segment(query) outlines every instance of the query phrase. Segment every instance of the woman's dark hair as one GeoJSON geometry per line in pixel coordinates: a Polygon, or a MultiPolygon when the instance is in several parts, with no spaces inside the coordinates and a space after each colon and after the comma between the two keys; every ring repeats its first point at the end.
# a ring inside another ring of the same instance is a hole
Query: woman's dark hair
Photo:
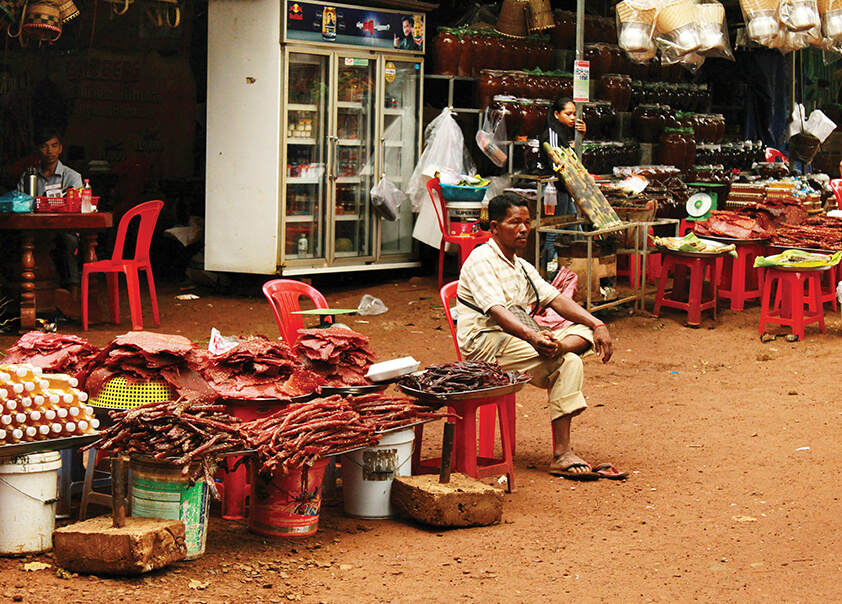
{"type": "Polygon", "coordinates": [[[575,107],[575,103],[571,97],[562,96],[557,98],[554,102],[552,107],[554,112],[564,111],[565,106],[569,103],[573,103],[575,107]]]}
{"type": "Polygon", "coordinates": [[[488,210],[489,221],[502,221],[506,217],[509,207],[528,207],[528,203],[525,198],[515,193],[508,192],[496,196],[489,201],[488,210]]]}

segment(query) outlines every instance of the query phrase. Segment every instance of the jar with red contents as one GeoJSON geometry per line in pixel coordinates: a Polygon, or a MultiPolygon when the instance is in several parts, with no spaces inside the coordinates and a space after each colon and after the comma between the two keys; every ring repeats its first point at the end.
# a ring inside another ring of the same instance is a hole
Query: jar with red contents
{"type": "Polygon", "coordinates": [[[500,35],[492,30],[485,33],[488,56],[486,62],[486,68],[494,70],[500,70],[501,57],[502,49],[500,41],[500,35]]]}
{"type": "Polygon", "coordinates": [[[495,96],[501,94],[502,90],[500,84],[500,76],[502,72],[491,70],[483,70],[481,73],[477,83],[477,91],[479,108],[483,109],[489,105],[495,96]]]}
{"type": "Polygon", "coordinates": [[[723,140],[725,132],[726,127],[726,123],[725,118],[723,114],[714,114],[714,121],[715,127],[714,142],[719,143],[723,140]]]}
{"type": "Polygon", "coordinates": [[[685,149],[684,162],[681,168],[683,172],[688,173],[694,164],[696,156],[696,142],[694,136],[693,128],[682,128],[681,134],[684,141],[685,149]]]}
{"type": "Polygon", "coordinates": [[[564,50],[575,49],[576,33],[576,14],[568,11],[556,10],[553,13],[555,26],[550,32],[552,41],[555,48],[564,50]]]}
{"type": "Polygon", "coordinates": [[[686,144],[682,132],[680,128],[665,128],[659,139],[658,146],[658,160],[660,164],[673,166],[682,171],[684,165],[686,152],[686,144]]]}
{"type": "Polygon", "coordinates": [[[518,98],[528,98],[529,94],[530,80],[530,76],[526,72],[520,71],[516,71],[511,74],[514,83],[512,87],[511,94],[518,98]]]}
{"type": "Polygon", "coordinates": [[[518,135],[518,139],[529,139],[537,137],[541,132],[546,123],[546,116],[542,112],[540,106],[531,100],[523,98],[518,99],[521,111],[521,121],[518,135]]]}
{"type": "Polygon", "coordinates": [[[539,48],[539,66],[542,71],[550,71],[553,67],[554,53],[554,49],[548,37],[542,37],[539,48]]]}
{"type": "Polygon", "coordinates": [[[516,98],[511,96],[497,95],[489,106],[491,115],[498,115],[502,117],[505,123],[506,128],[507,140],[512,142],[517,136],[519,131],[522,118],[521,110],[516,98]]]}
{"type": "Polygon", "coordinates": [[[491,42],[490,44],[489,38],[485,32],[477,30],[473,32],[474,46],[474,59],[472,63],[471,75],[474,77],[479,77],[482,70],[491,68],[489,61],[491,42]]]}
{"type": "Polygon", "coordinates": [[[624,85],[624,80],[622,75],[618,74],[606,74],[601,77],[599,90],[598,99],[610,102],[616,111],[623,112],[627,110],[630,97],[630,86],[624,85]]]}
{"type": "Polygon", "coordinates": [[[529,73],[527,79],[527,84],[525,98],[536,100],[543,97],[543,87],[541,81],[541,76],[537,74],[529,73]]]}
{"type": "Polygon", "coordinates": [[[460,52],[460,58],[457,71],[457,76],[471,76],[473,67],[475,43],[472,33],[468,30],[460,30],[458,33],[460,52]]]}
{"type": "Polygon", "coordinates": [[[435,66],[435,73],[440,75],[455,76],[457,73],[460,56],[459,40],[451,28],[439,27],[436,36],[432,42],[432,47],[433,63],[435,66]]]}
{"type": "Polygon", "coordinates": [[[515,96],[515,88],[516,84],[513,72],[503,71],[499,72],[499,82],[498,86],[499,90],[499,95],[506,96],[515,96]]]}
{"type": "Polygon", "coordinates": [[[658,142],[662,128],[662,116],[658,105],[654,104],[639,104],[632,113],[632,127],[639,142],[651,144],[658,142]]]}
{"type": "Polygon", "coordinates": [[[572,98],[573,96],[573,79],[572,75],[563,75],[558,78],[557,79],[560,85],[558,89],[558,93],[555,97],[562,96],[572,98]]]}

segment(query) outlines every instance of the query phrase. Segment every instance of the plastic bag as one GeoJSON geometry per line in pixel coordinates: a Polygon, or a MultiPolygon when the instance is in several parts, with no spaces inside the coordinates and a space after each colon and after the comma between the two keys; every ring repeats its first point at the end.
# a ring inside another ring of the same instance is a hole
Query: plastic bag
{"type": "Polygon", "coordinates": [[[12,190],[0,196],[0,212],[8,213],[12,212],[17,213],[26,213],[34,211],[35,198],[23,192],[12,190]]]}
{"type": "Polygon", "coordinates": [[[733,54],[731,49],[724,6],[716,0],[698,2],[696,10],[697,26],[699,33],[701,45],[697,52],[706,57],[724,58],[734,60],[733,54]]]}
{"type": "Polygon", "coordinates": [[[557,190],[553,182],[551,181],[546,184],[543,193],[543,201],[544,213],[547,215],[554,215],[556,210],[557,202],[557,190]]]}
{"type": "Polygon", "coordinates": [[[358,315],[370,316],[382,314],[388,311],[388,309],[380,299],[367,294],[364,294],[358,306],[358,315]]]}
{"type": "Polygon", "coordinates": [[[502,112],[492,112],[486,107],[483,120],[483,125],[478,131],[475,138],[478,146],[487,157],[498,167],[503,167],[508,159],[507,153],[503,149],[507,143],[505,123],[502,112]]]}
{"type": "Polygon", "coordinates": [[[426,188],[427,179],[435,177],[436,172],[449,169],[461,174],[468,174],[472,175],[476,173],[476,167],[465,145],[463,133],[453,117],[450,108],[446,108],[425,128],[425,147],[410,178],[407,190],[412,206],[412,212],[420,212],[424,202],[430,198],[426,188]]]}
{"type": "Polygon", "coordinates": [[[384,175],[377,184],[370,190],[372,206],[377,214],[386,220],[391,221],[396,221],[398,217],[398,209],[403,201],[408,197],[401,191],[387,178],[384,175]]]}
{"type": "Polygon", "coordinates": [[[672,64],[678,62],[684,56],[695,52],[702,46],[695,15],[695,3],[691,0],[679,0],[665,4],[659,9],[655,23],[654,36],[661,51],[662,64],[672,64]]]}

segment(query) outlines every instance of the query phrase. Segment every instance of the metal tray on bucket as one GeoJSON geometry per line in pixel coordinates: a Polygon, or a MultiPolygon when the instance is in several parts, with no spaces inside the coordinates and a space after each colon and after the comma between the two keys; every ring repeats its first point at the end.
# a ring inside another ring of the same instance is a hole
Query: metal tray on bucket
{"type": "Polygon", "coordinates": [[[360,395],[381,392],[387,389],[391,382],[384,382],[376,384],[353,386],[330,387],[326,386],[320,388],[320,392],[321,396],[328,396],[336,394],[345,395],[360,395]]]}
{"type": "Polygon", "coordinates": [[[84,446],[97,440],[100,437],[99,433],[84,435],[29,442],[24,442],[0,446],[0,458],[6,458],[19,457],[25,455],[65,449],[84,446]]]}

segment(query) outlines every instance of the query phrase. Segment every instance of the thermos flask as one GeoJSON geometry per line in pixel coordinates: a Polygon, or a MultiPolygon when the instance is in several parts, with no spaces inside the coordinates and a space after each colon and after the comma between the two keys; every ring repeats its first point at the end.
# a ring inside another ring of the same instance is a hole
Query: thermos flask
{"type": "Polygon", "coordinates": [[[34,167],[30,167],[27,171],[26,188],[26,193],[33,197],[37,196],[36,195],[37,189],[37,171],[34,167]]]}

